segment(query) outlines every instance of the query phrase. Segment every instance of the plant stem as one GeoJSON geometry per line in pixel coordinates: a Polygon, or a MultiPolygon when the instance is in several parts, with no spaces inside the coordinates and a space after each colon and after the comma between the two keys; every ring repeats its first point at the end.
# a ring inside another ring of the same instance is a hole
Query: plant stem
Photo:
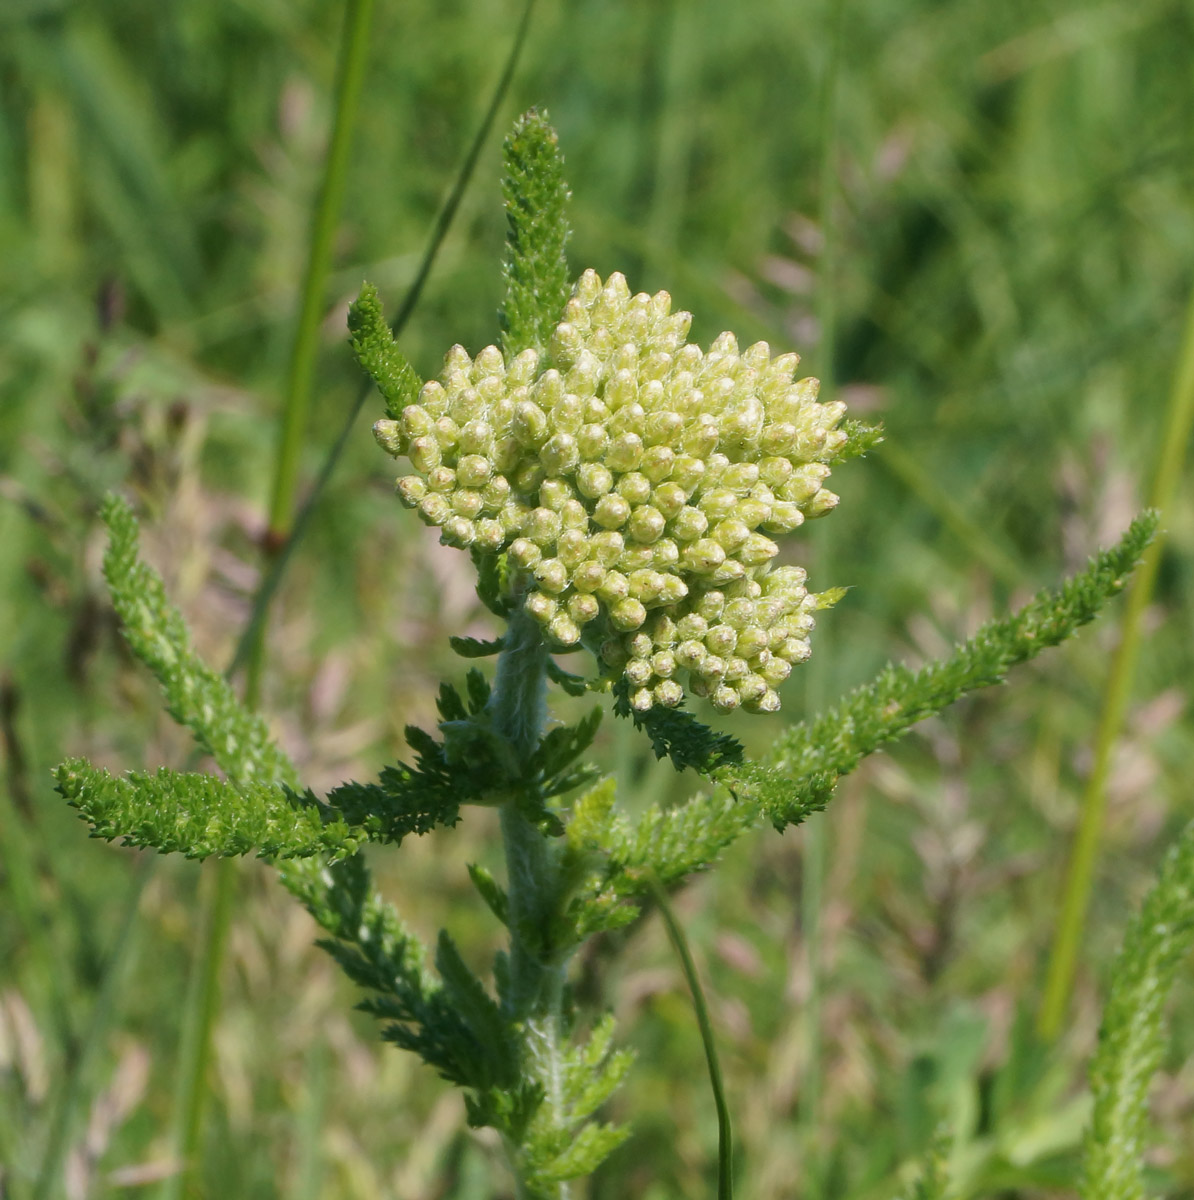
{"type": "MultiPolygon", "coordinates": [[[[1038,1017],[1038,1032],[1045,1040],[1054,1041],[1062,1029],[1069,1001],[1090,898],[1106,807],[1106,787],[1111,761],[1131,692],[1140,648],[1144,613],[1152,597],[1165,535],[1159,530],[1132,577],[1118,646],[1113,657],[1096,736],[1094,760],[1083,795],[1080,820],[1064,884],[1059,917],[1049,961],[1044,994],[1038,1017]]],[[[1175,499],[1194,418],[1194,296],[1192,292],[1167,412],[1159,457],[1149,503],[1165,515],[1175,499]]]]}
{"type": "MultiPolygon", "coordinates": [[[[351,436],[353,428],[373,390],[373,383],[366,378],[334,443],[327,453],[313,484],[281,542],[276,544],[254,596],[251,614],[227,671],[230,676],[247,662],[267,617],[269,607],[298,545],[309,527],[314,510],[322,497],[351,436]]],[[[397,339],[414,312],[441,246],[454,218],[497,114],[505,98],[528,33],[530,19],[536,0],[527,0],[510,52],[485,114],[436,219],[417,273],[391,326],[392,335],[397,339]]]]}
{"type": "Polygon", "coordinates": [[[670,939],[679,959],[690,991],[704,1049],[718,1122],[719,1140],[718,1171],[718,1200],[733,1200],[733,1145],[730,1112],[726,1098],[712,1025],[702,986],[684,933],[676,918],[665,890],[652,875],[648,881],[652,895],[659,908],[670,939]]]}
{"type": "MultiPolygon", "coordinates": [[[[297,327],[288,371],[285,403],[281,417],[265,546],[267,561],[286,540],[291,528],[300,454],[307,423],[320,322],[335,230],[343,199],[350,150],[368,52],[373,0],[346,0],[336,75],[333,129],[312,225],[297,327]]],[[[180,1173],[165,1181],[162,1200],[178,1200],[184,1191],[194,1192],[207,1090],[212,1033],[219,1005],[219,978],[237,880],[236,867],[230,859],[219,859],[211,868],[211,886],[206,900],[204,929],[186,1004],[176,1112],[175,1143],[182,1166],[180,1173]]],[[[251,618],[246,647],[248,665],[244,700],[251,709],[258,706],[265,653],[265,609],[251,618]]]]}
{"type": "MultiPolygon", "coordinates": [[[[806,1065],[801,1084],[800,1120],[806,1185],[809,1195],[816,1196],[822,1192],[822,1161],[820,1123],[823,1059],[821,1028],[823,979],[821,910],[824,903],[826,830],[823,813],[820,820],[811,821],[803,832],[803,866],[800,909],[809,985],[805,1009],[806,1035],[806,1065]]],[[[819,222],[823,239],[818,272],[819,366],[822,399],[829,401],[835,393],[836,307],[836,235],[834,210],[837,193],[837,98],[844,25],[845,0],[829,0],[828,26],[829,42],[820,98],[820,140],[819,222]]],[[[805,699],[810,712],[820,708],[826,690],[823,664],[828,650],[824,638],[806,679],[805,699]]],[[[827,576],[831,569],[832,541],[821,537],[817,557],[818,569],[827,576]]]]}
{"type": "Polygon", "coordinates": [[[350,148],[368,53],[373,0],[347,0],[337,70],[333,131],[313,221],[299,315],[289,368],[269,517],[269,541],[275,545],[288,534],[293,511],[299,462],[309,409],[320,322],[324,308],[324,292],[331,259],[333,239],[343,200],[350,148]]]}
{"type": "Polygon", "coordinates": [[[235,891],[236,873],[234,859],[218,858],[207,868],[209,885],[204,907],[204,925],[185,1004],[177,1091],[175,1099],[175,1127],[173,1140],[180,1162],[180,1170],[166,1180],[163,1187],[163,1200],[176,1200],[183,1195],[198,1196],[202,1194],[197,1178],[198,1158],[207,1098],[207,1076],[211,1055],[212,1032],[219,1007],[219,980],[235,891]]]}
{"type": "MultiPolygon", "coordinates": [[[[507,868],[510,944],[510,995],[507,999],[512,1018],[523,1025],[525,1059],[543,1086],[552,1121],[562,1123],[561,1071],[562,1009],[568,955],[555,950],[547,936],[559,901],[559,870],[556,846],[511,800],[501,808],[500,819],[507,868]]],[[[510,618],[489,708],[494,730],[508,742],[520,762],[535,752],[546,718],[545,684],[548,653],[537,625],[520,603],[510,618]]],[[[561,1183],[557,1193],[559,1200],[567,1200],[569,1188],[561,1183]]],[[[524,1183],[519,1179],[519,1195],[524,1194],[524,1183]]],[[[515,1158],[515,1175],[521,1175],[515,1158]]]]}

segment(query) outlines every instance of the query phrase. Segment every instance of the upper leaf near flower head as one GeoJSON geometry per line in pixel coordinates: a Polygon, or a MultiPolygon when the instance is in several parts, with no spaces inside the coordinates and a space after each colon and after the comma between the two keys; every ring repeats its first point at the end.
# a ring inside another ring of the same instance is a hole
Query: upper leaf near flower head
{"type": "Polygon", "coordinates": [[[543,354],[530,348],[508,359],[494,346],[472,358],[458,345],[448,353],[442,379],[424,384],[415,401],[374,427],[380,445],[415,468],[398,481],[399,496],[450,544],[486,555],[502,554],[525,593],[526,608],[558,647],[584,643],[596,649],[606,669],[626,678],[635,710],[677,705],[687,688],[725,710],[773,711],[779,704],[776,686],[807,656],[818,598],[807,591],[802,568],[773,566],[779,536],[833,509],[838,498],[823,485],[847,435],[838,428],[845,405],[818,402],[816,379],[794,379],[798,355],[772,356],[766,342],[740,350],[732,334],[722,333],[707,352],[685,341],[691,317],[672,310],[668,293],[633,295],[620,273],[604,281],[588,270],[579,279],[543,354]]]}

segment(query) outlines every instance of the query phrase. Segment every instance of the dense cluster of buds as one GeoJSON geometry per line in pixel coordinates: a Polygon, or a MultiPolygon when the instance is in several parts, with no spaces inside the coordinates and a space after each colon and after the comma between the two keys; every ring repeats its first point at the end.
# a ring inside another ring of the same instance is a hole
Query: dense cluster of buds
{"type": "Polygon", "coordinates": [[[452,546],[506,553],[511,567],[525,576],[527,609],[557,646],[594,645],[607,668],[624,673],[635,709],[676,705],[687,688],[725,710],[773,711],[780,705],[776,687],[807,656],[818,597],[807,592],[802,568],[773,566],[778,536],[835,507],[838,498],[824,487],[829,462],[846,440],[838,425],[845,406],[818,402],[816,379],[793,380],[798,355],[771,356],[766,342],[740,351],[732,334],[721,334],[708,352],[685,342],[691,314],[671,311],[668,293],[632,295],[623,276],[584,272],[544,355],[528,349],[507,363],[498,348],[488,346],[473,359],[458,345],[447,354],[442,382],[429,382],[398,420],[378,421],[374,434],[389,454],[407,457],[417,472],[398,479],[399,496],[452,546]]]}

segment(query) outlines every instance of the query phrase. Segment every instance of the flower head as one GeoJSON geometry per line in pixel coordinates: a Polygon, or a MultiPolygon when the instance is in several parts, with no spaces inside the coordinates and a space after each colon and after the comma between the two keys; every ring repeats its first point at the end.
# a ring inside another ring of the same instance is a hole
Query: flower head
{"type": "Polygon", "coordinates": [[[824,487],[830,462],[847,438],[838,428],[845,405],[818,402],[816,379],[794,380],[797,354],[773,357],[764,341],[740,351],[732,333],[720,334],[708,352],[685,342],[691,314],[672,311],[668,293],[632,295],[621,273],[604,282],[591,270],[581,275],[545,355],[528,349],[508,362],[492,345],[472,358],[458,345],[448,353],[441,381],[429,382],[397,419],[376,422],[374,434],[389,454],[407,457],[416,472],[398,479],[398,494],[451,545],[505,555],[526,586],[525,606],[556,646],[572,646],[584,637],[608,670],[625,675],[636,710],[679,704],[687,687],[724,710],[774,711],[780,705],[776,689],[797,662],[806,660],[819,597],[807,592],[803,568],[771,565],[780,548],[773,539],[834,508],[838,498],[824,487]]]}

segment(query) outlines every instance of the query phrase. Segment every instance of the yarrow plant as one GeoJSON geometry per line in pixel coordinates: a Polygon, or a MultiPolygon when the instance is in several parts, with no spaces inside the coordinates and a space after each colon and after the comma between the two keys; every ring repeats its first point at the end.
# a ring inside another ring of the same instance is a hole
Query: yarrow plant
{"type": "MultiPolygon", "coordinates": [[[[781,706],[777,686],[809,655],[813,613],[828,600],[806,591],[804,569],[774,565],[780,536],[835,507],[838,498],[823,485],[832,462],[849,440],[838,426],[846,406],[818,403],[816,379],[794,380],[797,354],[774,358],[763,341],[741,352],[732,333],[721,334],[708,353],[685,341],[692,315],[673,311],[668,293],[634,295],[617,272],[605,283],[590,269],[581,275],[544,352],[529,346],[507,362],[496,345],[472,358],[458,345],[446,357],[443,380],[424,384],[416,401],[373,428],[380,445],[416,469],[398,480],[398,493],[449,545],[504,556],[524,606],[554,648],[590,645],[606,670],[625,679],[635,711],[680,705],[686,692],[710,698],[717,709],[774,712],[781,706]]],[[[371,293],[358,310],[357,321],[377,320],[371,293]]]]}
{"type": "MultiPolygon", "coordinates": [[[[871,449],[878,431],[844,419],[843,405],[818,401],[816,380],[796,378],[797,357],[721,335],[707,351],[687,342],[689,314],[673,311],[668,294],[634,294],[621,274],[570,276],[565,257],[568,193],[554,131],[532,111],[506,141],[508,245],[501,342],[474,355],[453,346],[438,381],[422,382],[393,339],[377,291],[367,285],[349,314],[352,347],[388,405],[373,431],[382,448],[411,468],[397,480],[399,499],[477,564],[479,597],[505,625],[495,640],[452,639],[463,658],[498,657],[493,681],[473,667],[462,686],[442,685],[437,731],[406,730],[413,759],[317,797],[227,682],[201,661],[158,576],[139,558],[137,525],[128,503],[112,496],[103,510],[111,538],[104,571],[131,649],[160,680],[168,709],[220,768],[219,776],[160,769],[115,776],[78,758],[57,769],[58,789],[101,837],[197,858],[257,853],[325,931],[324,947],[368,997],[360,1005],[383,1021],[384,1035],[463,1090],[469,1124],[497,1129],[521,1197],[560,1200],[628,1135],[597,1115],[631,1066],[609,1015],[579,1013],[568,985],[569,962],[586,939],[634,921],[646,896],[666,907],[666,889],[713,865],[723,849],[764,820],[782,829],[821,809],[861,759],[970,690],[1001,681],[1011,667],[1068,638],[1120,589],[1157,524],[1148,513],[1082,573],[918,672],[892,666],[827,712],[779,732],[770,753],[748,762],[738,741],[700,722],[686,703],[706,697],[715,711],[776,712],[787,674],[808,657],[815,616],[841,593],[809,591],[804,569],[779,563],[780,540],[838,503],[825,485],[831,466],[871,449]],[[469,968],[446,933],[428,950],[373,887],[361,848],[456,824],[471,804],[498,808],[506,858],[505,880],[472,865],[472,884],[509,936],[487,982],[469,968]],[[704,788],[679,808],[652,807],[634,821],[620,809],[612,780],[583,760],[600,722],[600,706],[571,726],[548,721],[548,683],[575,695],[612,693],[614,712],[645,731],[656,754],[703,777],[704,788]],[[552,655],[582,647],[594,655],[593,673],[566,672],[552,655]]],[[[1131,1191],[1143,1102],[1140,1065],[1154,1062],[1159,1015],[1141,1039],[1110,1033],[1100,1067],[1103,1090],[1089,1195],[1127,1197],[1131,1191]]],[[[1171,976],[1189,912],[1188,847],[1171,861],[1160,898],[1146,908],[1116,1013],[1171,976]]],[[[722,1124],[720,1195],[732,1188],[728,1117],[722,1124]]],[[[940,1195],[945,1176],[936,1162],[919,1192],[940,1195]]]]}

